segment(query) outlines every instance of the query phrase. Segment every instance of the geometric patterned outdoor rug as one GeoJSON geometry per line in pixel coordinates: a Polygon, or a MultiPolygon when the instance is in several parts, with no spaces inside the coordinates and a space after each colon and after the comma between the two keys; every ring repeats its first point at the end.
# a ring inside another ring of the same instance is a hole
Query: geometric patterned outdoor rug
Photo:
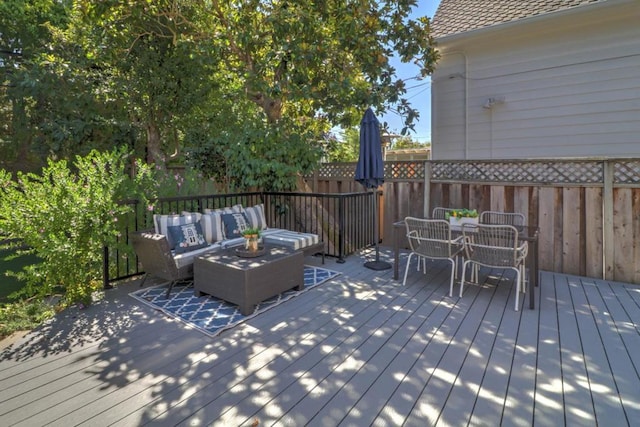
{"type": "Polygon", "coordinates": [[[304,287],[302,291],[289,290],[260,303],[252,314],[245,316],[240,313],[238,306],[208,295],[197,297],[194,294],[192,281],[188,281],[174,285],[169,298],[165,298],[168,283],[138,290],[129,294],[134,298],[145,304],[150,306],[186,323],[212,337],[227,329],[228,329],[317,286],[335,277],[341,273],[319,267],[304,266],[304,287]]]}

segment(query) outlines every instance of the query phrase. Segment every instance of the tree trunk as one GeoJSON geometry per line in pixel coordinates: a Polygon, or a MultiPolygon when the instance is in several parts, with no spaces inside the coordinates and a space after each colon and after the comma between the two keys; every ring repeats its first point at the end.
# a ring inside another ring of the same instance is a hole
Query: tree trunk
{"type": "Polygon", "coordinates": [[[165,168],[165,157],[162,148],[160,135],[160,131],[156,123],[152,122],[147,124],[147,147],[146,160],[148,164],[154,164],[158,167],[165,168]]]}

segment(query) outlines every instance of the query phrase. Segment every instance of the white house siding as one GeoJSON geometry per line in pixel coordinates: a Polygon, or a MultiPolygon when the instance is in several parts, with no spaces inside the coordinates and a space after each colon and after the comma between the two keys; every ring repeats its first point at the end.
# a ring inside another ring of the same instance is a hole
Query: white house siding
{"type": "Polygon", "coordinates": [[[540,158],[608,156],[613,157],[640,156],[640,1],[613,1],[610,5],[594,7],[588,6],[499,26],[492,29],[483,29],[439,41],[442,57],[432,78],[432,155],[434,159],[540,158]],[[505,99],[490,109],[482,108],[488,98],[505,99]]]}

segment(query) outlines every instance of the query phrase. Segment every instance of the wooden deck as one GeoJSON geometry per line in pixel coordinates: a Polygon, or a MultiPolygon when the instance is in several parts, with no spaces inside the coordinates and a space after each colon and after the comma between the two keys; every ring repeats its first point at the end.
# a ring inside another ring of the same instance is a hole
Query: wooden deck
{"type": "MultiPolygon", "coordinates": [[[[344,265],[328,258],[326,266],[344,274],[212,339],[128,297],[138,282],[123,283],[106,293],[106,299],[84,311],[70,310],[2,352],[0,356],[0,425],[91,425],[254,425],[328,426],[523,425],[640,425],[640,286],[542,272],[535,310],[513,311],[513,282],[504,283],[498,271],[481,270],[482,286],[467,286],[463,299],[448,297],[447,263],[430,263],[427,276],[411,268],[406,288],[392,278],[392,270],[374,271],[363,268],[363,257],[351,256],[344,265]]],[[[526,297],[520,304],[529,307],[526,297]]]]}

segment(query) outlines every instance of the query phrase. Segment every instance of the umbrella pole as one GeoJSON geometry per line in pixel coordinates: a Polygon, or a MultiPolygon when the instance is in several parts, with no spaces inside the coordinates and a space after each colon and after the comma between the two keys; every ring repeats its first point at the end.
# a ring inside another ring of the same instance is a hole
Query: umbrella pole
{"type": "Polygon", "coordinates": [[[364,266],[367,268],[378,271],[383,270],[390,269],[391,265],[384,261],[380,261],[379,256],[379,238],[378,209],[378,204],[377,189],[373,189],[373,195],[374,217],[374,237],[375,241],[376,257],[374,261],[365,262],[364,266]]]}

